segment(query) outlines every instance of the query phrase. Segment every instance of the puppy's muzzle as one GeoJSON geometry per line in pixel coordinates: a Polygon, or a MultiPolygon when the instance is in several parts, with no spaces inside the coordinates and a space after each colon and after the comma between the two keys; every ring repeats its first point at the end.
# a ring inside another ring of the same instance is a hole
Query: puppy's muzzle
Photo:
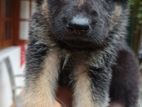
{"type": "Polygon", "coordinates": [[[86,33],[90,30],[90,26],[89,19],[86,17],[81,16],[77,15],[78,16],[73,17],[71,21],[69,21],[67,25],[67,29],[72,32],[76,31],[81,33],[81,32],[85,33],[86,31],[86,33]]]}

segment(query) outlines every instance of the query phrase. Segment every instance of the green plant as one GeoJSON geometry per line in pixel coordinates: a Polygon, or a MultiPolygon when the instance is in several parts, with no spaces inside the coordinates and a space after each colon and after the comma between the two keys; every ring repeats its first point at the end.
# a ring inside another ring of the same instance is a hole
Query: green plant
{"type": "Polygon", "coordinates": [[[132,16],[135,17],[137,20],[138,18],[138,24],[142,24],[142,0],[129,0],[129,4],[132,10],[135,15],[136,16],[132,16]]]}
{"type": "Polygon", "coordinates": [[[140,46],[142,31],[142,0],[129,0],[130,10],[131,14],[130,15],[130,25],[128,31],[129,29],[128,42],[131,47],[132,47],[135,52],[136,53],[138,54],[140,46]]]}
{"type": "Polygon", "coordinates": [[[139,20],[139,23],[142,24],[142,1],[140,1],[140,5],[138,11],[138,15],[137,16],[139,20]]]}

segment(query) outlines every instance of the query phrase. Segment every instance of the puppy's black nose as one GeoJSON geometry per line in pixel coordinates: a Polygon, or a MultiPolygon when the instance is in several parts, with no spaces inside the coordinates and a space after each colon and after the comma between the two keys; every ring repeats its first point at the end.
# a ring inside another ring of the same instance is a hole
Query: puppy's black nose
{"type": "Polygon", "coordinates": [[[89,29],[89,19],[85,17],[77,15],[78,16],[73,17],[71,21],[68,23],[67,28],[71,30],[85,31],[88,31],[89,29]]]}
{"type": "Polygon", "coordinates": [[[67,29],[76,30],[81,30],[85,31],[89,30],[89,25],[87,24],[79,24],[73,23],[69,23],[67,27],[69,28],[67,29]]]}

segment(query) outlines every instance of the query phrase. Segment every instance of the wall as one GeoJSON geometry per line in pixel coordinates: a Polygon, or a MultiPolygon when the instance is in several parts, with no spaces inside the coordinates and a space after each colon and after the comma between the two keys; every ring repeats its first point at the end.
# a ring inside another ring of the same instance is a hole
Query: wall
{"type": "MultiPolygon", "coordinates": [[[[11,86],[9,81],[7,65],[6,64],[3,59],[3,62],[2,59],[6,58],[4,57],[9,57],[10,59],[10,61],[12,65],[12,69],[14,73],[14,75],[19,75],[20,73],[20,75],[24,73],[23,70],[20,65],[20,47],[16,46],[18,47],[12,47],[2,50],[0,50],[0,107],[10,107],[11,103],[12,105],[12,102],[11,98],[12,100],[11,86]]],[[[24,79],[22,78],[17,78],[16,81],[16,85],[19,86],[23,86],[24,84],[24,79]]],[[[21,90],[18,90],[17,93],[18,94],[21,90]]]]}

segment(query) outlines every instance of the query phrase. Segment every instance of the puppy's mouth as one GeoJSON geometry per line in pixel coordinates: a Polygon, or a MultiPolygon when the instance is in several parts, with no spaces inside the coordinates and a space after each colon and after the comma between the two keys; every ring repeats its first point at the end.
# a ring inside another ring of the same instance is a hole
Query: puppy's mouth
{"type": "Polygon", "coordinates": [[[92,51],[100,48],[102,48],[96,45],[92,42],[90,41],[76,40],[64,40],[62,41],[58,41],[59,44],[62,48],[73,51],[86,51],[87,50],[88,51],[92,51]]]}

